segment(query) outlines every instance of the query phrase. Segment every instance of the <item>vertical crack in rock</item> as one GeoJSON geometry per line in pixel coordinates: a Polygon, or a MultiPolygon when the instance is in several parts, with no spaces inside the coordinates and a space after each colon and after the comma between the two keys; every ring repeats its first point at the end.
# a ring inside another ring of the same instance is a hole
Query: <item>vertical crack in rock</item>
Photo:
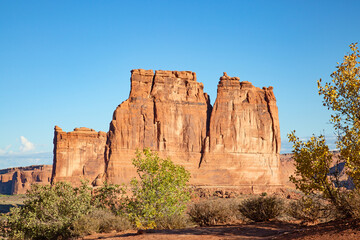
{"type": "Polygon", "coordinates": [[[213,107],[211,104],[210,97],[208,94],[204,93],[205,98],[207,99],[206,104],[207,104],[206,124],[206,132],[205,136],[201,135],[202,140],[201,153],[200,162],[199,160],[198,168],[200,168],[204,158],[207,151],[209,141],[208,143],[208,141],[210,133],[210,120],[213,107]]]}
{"type": "Polygon", "coordinates": [[[275,153],[279,153],[279,143],[277,137],[278,137],[277,134],[279,134],[277,130],[276,129],[275,124],[274,113],[271,106],[272,103],[275,99],[275,97],[272,90],[274,88],[270,86],[269,88],[263,87],[263,89],[265,92],[265,99],[267,103],[268,112],[269,112],[272,122],[271,126],[272,128],[273,145],[274,149],[273,149],[275,153]]]}
{"type": "MultiPolygon", "coordinates": [[[[142,114],[143,126],[142,133],[143,131],[142,137],[143,145],[146,145],[146,140],[145,142],[146,138],[146,119],[145,114],[142,114]]],[[[139,138],[139,142],[141,142],[141,138],[140,140],[139,138]]],[[[140,138],[140,134],[139,137],[140,138]]]]}
{"type": "Polygon", "coordinates": [[[154,87],[155,81],[155,76],[156,76],[154,73],[151,83],[151,87],[149,93],[149,98],[152,94],[152,92],[154,87]]]}
{"type": "Polygon", "coordinates": [[[58,131],[62,131],[62,129],[60,127],[56,126],[54,128],[54,135],[53,142],[54,146],[53,153],[53,166],[52,170],[51,181],[49,182],[53,183],[53,179],[55,175],[55,170],[57,167],[57,158],[58,144],[58,140],[57,142],[58,136],[58,131]]]}

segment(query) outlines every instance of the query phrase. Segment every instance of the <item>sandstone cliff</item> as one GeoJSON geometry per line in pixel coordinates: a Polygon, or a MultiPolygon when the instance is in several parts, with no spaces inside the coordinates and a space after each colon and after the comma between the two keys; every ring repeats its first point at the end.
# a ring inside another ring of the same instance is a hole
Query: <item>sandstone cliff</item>
{"type": "Polygon", "coordinates": [[[111,182],[119,183],[128,182],[132,177],[136,176],[136,172],[131,163],[131,160],[134,156],[136,149],[141,149],[148,147],[156,151],[163,157],[170,157],[175,162],[183,165],[192,172],[198,168],[202,150],[207,131],[208,119],[211,109],[208,95],[203,92],[203,84],[196,81],[196,76],[194,72],[161,71],[143,70],[139,69],[132,71],[131,82],[131,92],[129,98],[117,107],[113,115],[113,119],[110,124],[110,129],[106,149],[107,179],[111,182]]]}
{"type": "Polygon", "coordinates": [[[65,132],[59,127],[55,125],[54,140],[54,156],[53,165],[52,182],[63,181],[71,182],[75,185],[80,184],[81,179],[93,181],[100,175],[104,175],[104,152],[106,140],[106,132],[97,132],[92,129],[82,127],[80,128],[75,128],[73,132],[65,132]]]}
{"type": "Polygon", "coordinates": [[[45,185],[50,184],[51,177],[52,173],[52,165],[39,165],[37,166],[20,167],[4,169],[0,170],[0,194],[25,194],[27,190],[29,190],[32,184],[38,184],[45,185]]]}
{"type": "Polygon", "coordinates": [[[81,177],[97,182],[105,179],[113,183],[127,183],[137,174],[131,162],[136,150],[147,147],[158,152],[161,157],[170,157],[174,162],[185,166],[192,173],[191,184],[207,187],[221,186],[247,188],[253,191],[263,191],[263,188],[277,187],[281,186],[279,167],[280,136],[278,112],[272,87],[260,89],[245,81],[241,82],[238,77],[229,77],[226,73],[220,78],[217,97],[213,108],[210,103],[209,96],[203,92],[203,84],[197,81],[195,72],[186,71],[157,71],[137,69],[131,71],[131,91],[128,99],[116,108],[107,134],[83,128],[67,133],[56,127],[54,141],[54,160],[53,181],[65,180],[75,182],[81,177]]]}
{"type": "Polygon", "coordinates": [[[262,89],[255,87],[249,82],[246,81],[240,82],[238,77],[230,77],[225,73],[219,80],[217,96],[211,115],[210,122],[209,135],[206,140],[205,152],[201,163],[199,175],[196,175],[198,184],[219,185],[247,186],[251,188],[261,188],[265,185],[268,189],[271,185],[275,187],[280,186],[279,169],[280,133],[278,114],[275,98],[271,87],[262,89]]]}

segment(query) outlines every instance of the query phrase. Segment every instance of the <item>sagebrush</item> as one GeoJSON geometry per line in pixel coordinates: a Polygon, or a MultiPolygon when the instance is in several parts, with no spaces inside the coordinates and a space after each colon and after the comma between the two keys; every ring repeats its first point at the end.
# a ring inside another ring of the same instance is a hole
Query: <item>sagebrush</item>
{"type": "Polygon", "coordinates": [[[72,235],[80,237],[94,233],[101,233],[114,231],[121,231],[133,228],[130,222],[126,216],[116,215],[111,211],[107,209],[96,209],[89,213],[90,214],[83,215],[73,222],[71,231],[72,235]]]}
{"type": "Polygon", "coordinates": [[[87,214],[92,210],[91,201],[92,198],[90,189],[84,184],[78,188],[73,188],[70,184],[63,182],[58,182],[52,186],[48,185],[49,186],[32,185],[31,190],[27,193],[27,197],[22,207],[15,207],[11,209],[10,213],[6,215],[3,230],[10,239],[56,239],[60,237],[65,238],[69,238],[71,235],[71,229],[73,222],[82,216],[87,214]]]}
{"type": "Polygon", "coordinates": [[[188,213],[191,219],[196,223],[201,226],[206,226],[215,225],[221,223],[229,223],[235,220],[239,216],[238,211],[238,207],[235,201],[230,201],[229,199],[223,200],[217,199],[219,200],[209,200],[193,203],[190,207],[188,213]]]}
{"type": "Polygon", "coordinates": [[[317,222],[321,220],[325,220],[325,221],[330,218],[333,214],[331,209],[328,203],[324,202],[324,200],[316,196],[305,196],[297,200],[290,202],[286,211],[290,216],[303,222],[317,222]]]}
{"type": "Polygon", "coordinates": [[[256,222],[269,221],[267,220],[273,219],[281,215],[284,209],[284,205],[283,201],[278,198],[274,196],[260,196],[258,197],[250,198],[243,201],[239,206],[239,211],[247,218],[256,222]]]}

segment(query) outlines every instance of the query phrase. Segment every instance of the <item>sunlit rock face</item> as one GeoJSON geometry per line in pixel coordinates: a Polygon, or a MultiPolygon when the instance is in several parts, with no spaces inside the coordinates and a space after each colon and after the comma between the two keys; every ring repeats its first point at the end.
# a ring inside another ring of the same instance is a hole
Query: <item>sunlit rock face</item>
{"type": "Polygon", "coordinates": [[[220,186],[247,189],[251,192],[264,191],[281,186],[279,167],[280,136],[278,111],[272,87],[260,89],[245,81],[241,82],[238,77],[230,77],[225,73],[219,80],[217,98],[213,107],[210,103],[209,96],[203,92],[203,84],[197,81],[195,72],[186,71],[157,71],[138,69],[131,71],[131,91],[128,99],[119,105],[114,112],[108,134],[83,128],[67,133],[55,128],[54,149],[54,163],[53,180],[77,181],[82,176],[96,184],[106,180],[113,183],[129,183],[130,179],[136,176],[136,171],[131,163],[137,149],[149,148],[158,152],[161,157],[169,157],[176,163],[182,165],[192,173],[191,184],[210,188],[220,186]]]}
{"type": "Polygon", "coordinates": [[[203,84],[196,81],[196,74],[189,71],[157,71],[137,69],[132,71],[131,80],[131,92],[129,98],[117,107],[113,115],[113,119],[110,124],[109,136],[106,147],[107,165],[106,174],[108,181],[119,183],[126,183],[137,174],[130,160],[135,157],[135,149],[142,149],[147,147],[158,152],[161,157],[169,157],[175,162],[185,166],[189,171],[194,171],[198,168],[207,131],[207,126],[211,107],[208,95],[203,92],[203,84]]]}
{"type": "Polygon", "coordinates": [[[249,82],[246,81],[240,82],[238,77],[229,77],[225,72],[219,82],[218,86],[217,97],[211,114],[210,121],[209,133],[206,140],[204,155],[200,165],[200,170],[196,183],[200,184],[244,186],[261,188],[261,186],[277,186],[281,184],[279,173],[280,130],[276,100],[271,87],[262,89],[255,87],[249,82]]]}
{"type": "Polygon", "coordinates": [[[21,167],[17,167],[5,169],[0,170],[0,194],[25,194],[27,190],[30,190],[32,184],[46,185],[50,184],[52,173],[52,165],[33,165],[35,166],[21,167]]]}
{"type": "Polygon", "coordinates": [[[95,130],[83,127],[79,128],[75,128],[73,132],[66,132],[56,125],[54,136],[54,156],[53,167],[52,182],[65,181],[73,183],[73,185],[79,185],[83,179],[91,182],[104,174],[104,152],[106,140],[106,132],[96,132],[95,130]]]}

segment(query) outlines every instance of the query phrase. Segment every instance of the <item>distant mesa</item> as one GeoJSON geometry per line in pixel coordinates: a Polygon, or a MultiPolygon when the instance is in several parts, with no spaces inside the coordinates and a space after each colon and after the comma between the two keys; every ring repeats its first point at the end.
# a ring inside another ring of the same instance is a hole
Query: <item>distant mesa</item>
{"type": "Polygon", "coordinates": [[[176,163],[184,166],[192,173],[191,184],[205,188],[218,187],[235,188],[253,192],[270,191],[282,186],[279,168],[280,134],[278,111],[272,87],[260,89],[245,81],[241,82],[238,77],[229,77],[225,72],[219,81],[216,101],[212,107],[208,94],[204,93],[202,83],[197,81],[196,73],[189,71],[172,71],[133,69],[131,73],[131,89],[129,98],[120,104],[114,112],[108,133],[98,132],[88,128],[76,128],[71,132],[65,132],[59,127],[55,126],[54,147],[53,182],[66,180],[78,184],[84,178],[89,180],[96,186],[106,180],[113,183],[128,183],[132,177],[137,176],[131,161],[135,154],[136,149],[149,148],[158,152],[161,157],[169,157],[176,163]]]}
{"type": "Polygon", "coordinates": [[[36,165],[38,166],[19,167],[4,169],[0,170],[0,194],[24,194],[30,189],[32,184],[46,185],[50,184],[52,173],[52,165],[36,165]]]}

